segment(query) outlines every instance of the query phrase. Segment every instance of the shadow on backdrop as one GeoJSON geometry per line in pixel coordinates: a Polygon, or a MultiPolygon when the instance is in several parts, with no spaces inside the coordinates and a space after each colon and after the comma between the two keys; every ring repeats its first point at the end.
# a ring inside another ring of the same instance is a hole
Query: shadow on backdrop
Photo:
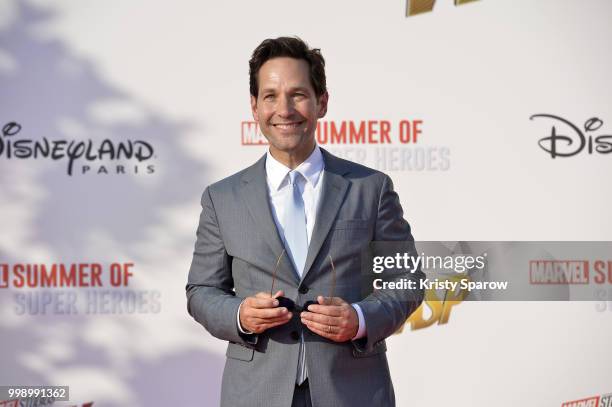
{"type": "MultiPolygon", "coordinates": [[[[137,264],[152,264],[161,256],[158,242],[151,238],[151,229],[167,231],[172,250],[188,252],[193,248],[197,218],[193,220],[193,233],[186,235],[174,232],[166,214],[196,203],[206,182],[206,165],[189,156],[179,142],[181,135],[194,130],[196,124],[168,119],[104,80],[91,62],[73,56],[67,46],[57,40],[45,39],[33,29],[53,19],[55,14],[28,3],[17,2],[17,18],[0,30],[0,122],[17,121],[24,127],[17,138],[32,139],[78,139],[145,140],[155,147],[155,174],[133,173],[126,164],[127,174],[115,174],[112,164],[107,174],[96,174],[96,165],[84,175],[77,169],[72,177],[67,175],[65,161],[0,159],[0,191],[5,203],[36,209],[29,224],[19,225],[18,229],[29,228],[23,246],[41,246],[58,262],[68,263],[73,261],[114,262],[114,256],[126,257],[137,264]],[[136,113],[132,119],[100,119],[95,113],[96,105],[107,101],[132,108],[136,113]],[[121,249],[120,253],[107,253],[95,244],[97,234],[121,249]],[[28,202],[29,195],[20,192],[31,187],[42,191],[35,206],[28,202]]],[[[126,393],[121,397],[101,396],[92,400],[104,406],[147,406],[171,404],[185,406],[214,405],[219,403],[221,372],[225,358],[194,345],[188,346],[169,335],[170,346],[166,344],[155,357],[143,356],[157,351],[147,340],[132,344],[135,331],[185,329],[182,324],[170,324],[162,319],[107,315],[81,316],[46,315],[29,318],[28,322],[2,325],[2,340],[0,384],[46,385],[58,378],[82,375],[105,378],[105,392],[126,393]],[[113,328],[113,339],[96,343],[87,332],[98,329],[98,319],[113,328]]],[[[162,297],[162,310],[178,315],[186,315],[184,292],[187,269],[175,270],[152,266],[138,270],[152,286],[176,288],[176,298],[168,302],[162,297]]],[[[35,262],[0,245],[0,263],[35,262]]],[[[0,304],[4,311],[12,307],[13,289],[0,290],[0,304]]],[[[3,229],[8,239],[12,233],[23,235],[21,230],[3,229]]],[[[0,214],[0,224],[6,221],[7,212],[0,214]]],[[[202,341],[206,333],[196,326],[202,341]]]]}

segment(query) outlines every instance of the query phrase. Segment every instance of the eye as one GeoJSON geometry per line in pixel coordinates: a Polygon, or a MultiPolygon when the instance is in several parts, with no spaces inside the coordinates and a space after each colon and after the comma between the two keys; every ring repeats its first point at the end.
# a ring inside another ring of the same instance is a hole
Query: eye
{"type": "Polygon", "coordinates": [[[263,99],[266,101],[269,101],[274,100],[274,95],[270,94],[266,94],[268,95],[264,95],[263,99]]]}

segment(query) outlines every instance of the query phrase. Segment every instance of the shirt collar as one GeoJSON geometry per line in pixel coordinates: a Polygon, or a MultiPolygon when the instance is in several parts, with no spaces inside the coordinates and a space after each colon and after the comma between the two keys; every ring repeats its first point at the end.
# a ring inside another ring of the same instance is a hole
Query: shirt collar
{"type": "MultiPolygon", "coordinates": [[[[314,187],[316,186],[324,167],[324,160],[320,148],[316,144],[314,149],[310,156],[295,169],[314,187]]],[[[275,159],[268,150],[267,152],[265,165],[268,182],[272,191],[278,190],[282,185],[291,169],[286,166],[275,159]]]]}

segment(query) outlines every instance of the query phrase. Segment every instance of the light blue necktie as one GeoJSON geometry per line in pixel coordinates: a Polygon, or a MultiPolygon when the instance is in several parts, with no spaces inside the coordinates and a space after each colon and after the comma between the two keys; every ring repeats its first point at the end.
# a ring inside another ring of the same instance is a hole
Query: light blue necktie
{"type": "Polygon", "coordinates": [[[284,229],[284,233],[288,251],[292,259],[299,277],[302,275],[305,264],[308,248],[305,210],[304,203],[298,184],[300,180],[305,180],[301,173],[292,170],[289,174],[290,187],[291,191],[287,195],[283,225],[284,229]]]}
{"type": "MultiPolygon", "coordinates": [[[[284,220],[283,224],[285,240],[287,245],[287,249],[299,276],[302,276],[305,264],[308,248],[305,208],[303,199],[298,184],[299,180],[305,180],[301,173],[297,171],[289,172],[290,189],[284,210],[284,220]]],[[[308,376],[305,357],[305,347],[303,333],[300,339],[300,344],[296,378],[296,382],[299,386],[305,381],[308,376]]]]}

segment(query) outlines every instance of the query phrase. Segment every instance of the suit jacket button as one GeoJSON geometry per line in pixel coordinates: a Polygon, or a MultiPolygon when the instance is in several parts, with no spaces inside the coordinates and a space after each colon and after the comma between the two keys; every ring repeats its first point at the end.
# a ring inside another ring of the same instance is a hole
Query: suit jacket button
{"type": "Polygon", "coordinates": [[[298,340],[299,338],[299,333],[296,331],[291,331],[290,335],[293,340],[298,340]]]}
{"type": "Polygon", "coordinates": [[[299,293],[304,294],[308,293],[309,289],[306,285],[301,285],[299,289],[299,293]]]}

